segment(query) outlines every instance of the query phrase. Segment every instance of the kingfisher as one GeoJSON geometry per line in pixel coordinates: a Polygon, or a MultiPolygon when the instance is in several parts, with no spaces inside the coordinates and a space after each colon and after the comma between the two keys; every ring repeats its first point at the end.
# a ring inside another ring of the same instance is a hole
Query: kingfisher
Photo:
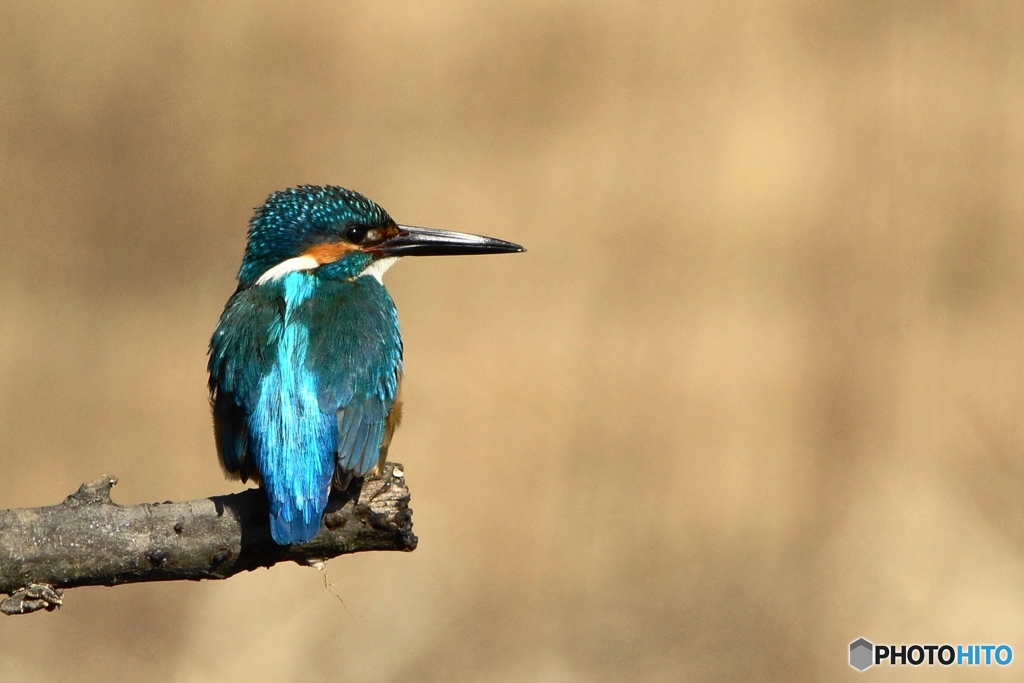
{"type": "Polygon", "coordinates": [[[403,256],[513,253],[525,251],[520,245],[491,237],[397,224],[383,208],[357,192],[336,186],[303,185],[271,194],[250,220],[246,249],[237,275],[238,287],[227,302],[209,346],[209,386],[216,445],[222,467],[229,477],[259,483],[269,499],[271,537],[280,545],[305,542],[317,535],[332,487],[343,491],[350,482],[382,468],[402,411],[403,348],[395,304],[383,284],[383,273],[403,256]]]}

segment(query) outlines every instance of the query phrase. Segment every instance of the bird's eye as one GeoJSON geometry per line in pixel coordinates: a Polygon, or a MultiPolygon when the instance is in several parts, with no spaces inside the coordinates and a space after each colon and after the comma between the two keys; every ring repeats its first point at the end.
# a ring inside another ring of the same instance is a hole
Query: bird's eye
{"type": "Polygon", "coordinates": [[[347,228],[344,234],[346,240],[353,244],[361,244],[367,236],[368,228],[364,226],[353,225],[347,228]]]}

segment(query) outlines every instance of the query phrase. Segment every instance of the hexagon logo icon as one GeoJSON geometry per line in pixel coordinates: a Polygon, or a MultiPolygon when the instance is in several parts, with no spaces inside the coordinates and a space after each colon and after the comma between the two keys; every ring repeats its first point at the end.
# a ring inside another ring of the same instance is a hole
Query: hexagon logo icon
{"type": "Polygon", "coordinates": [[[862,637],[850,643],[849,665],[859,671],[863,671],[873,665],[873,644],[862,637]]]}

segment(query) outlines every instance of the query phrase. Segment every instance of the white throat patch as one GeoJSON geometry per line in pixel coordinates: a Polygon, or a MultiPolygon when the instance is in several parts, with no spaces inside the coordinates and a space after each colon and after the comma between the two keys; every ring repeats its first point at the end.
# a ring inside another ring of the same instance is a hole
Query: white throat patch
{"type": "MultiPolygon", "coordinates": [[[[321,265],[313,256],[303,255],[285,260],[264,272],[256,281],[257,286],[280,278],[289,273],[316,269],[321,265]]],[[[399,257],[387,257],[376,260],[359,273],[359,277],[366,276],[373,277],[383,284],[382,278],[384,273],[397,261],[399,257]]]]}
{"type": "Polygon", "coordinates": [[[255,284],[260,285],[270,281],[275,280],[291,272],[301,271],[315,269],[320,265],[316,259],[311,256],[299,256],[281,262],[265,271],[257,280],[255,284]]]}
{"type": "Polygon", "coordinates": [[[384,273],[397,261],[399,257],[393,256],[378,259],[373,262],[360,273],[359,276],[369,276],[373,277],[383,284],[382,278],[384,273]]]}

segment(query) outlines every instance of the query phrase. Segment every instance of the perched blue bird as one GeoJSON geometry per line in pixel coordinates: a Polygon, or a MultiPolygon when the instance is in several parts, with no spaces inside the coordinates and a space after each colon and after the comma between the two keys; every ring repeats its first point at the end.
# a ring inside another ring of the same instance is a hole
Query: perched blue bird
{"type": "Polygon", "coordinates": [[[521,246],[494,238],[396,224],[381,207],[358,193],[337,186],[303,186],[272,194],[250,221],[247,246],[238,275],[238,287],[227,303],[211,339],[208,372],[216,444],[223,468],[230,477],[259,481],[269,498],[271,536],[280,545],[307,541],[317,534],[332,485],[340,489],[383,465],[401,414],[402,344],[395,306],[382,282],[382,274],[402,256],[506,253],[524,251],[521,246]]]}

